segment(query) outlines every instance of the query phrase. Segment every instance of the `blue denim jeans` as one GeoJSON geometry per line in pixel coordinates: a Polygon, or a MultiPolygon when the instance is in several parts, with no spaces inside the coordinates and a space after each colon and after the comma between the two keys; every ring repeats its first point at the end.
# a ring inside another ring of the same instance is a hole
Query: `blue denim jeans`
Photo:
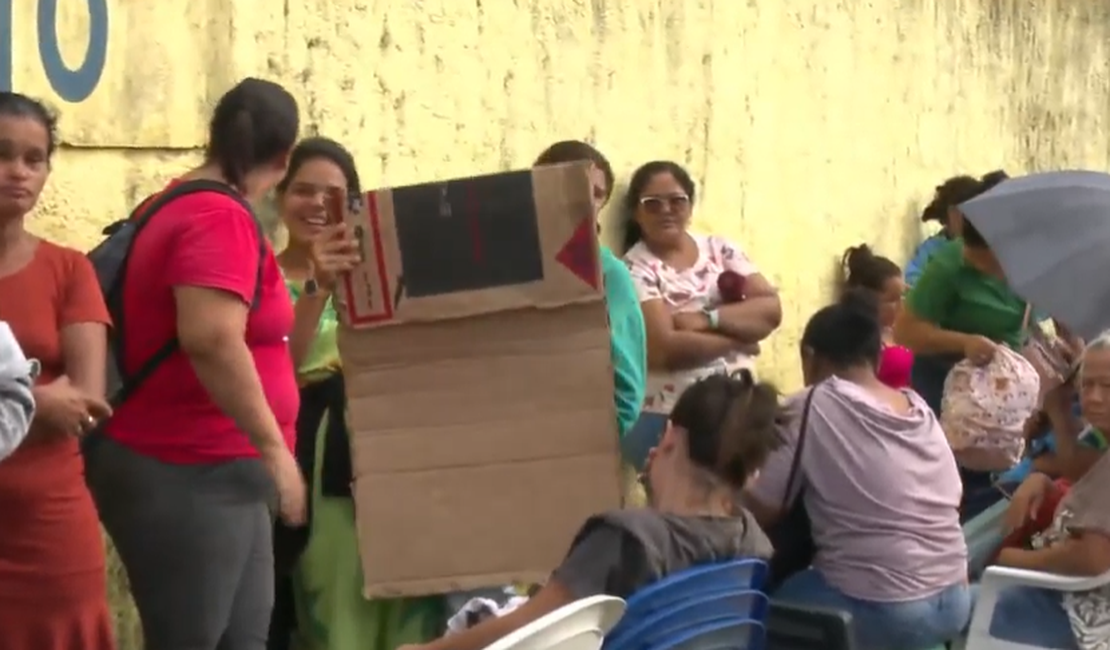
{"type": "Polygon", "coordinates": [[[971,470],[960,467],[959,472],[963,487],[959,516],[961,525],[965,524],[992,507],[1005,497],[1001,489],[996,485],[993,473],[971,470]]]}
{"type": "Polygon", "coordinates": [[[812,568],[790,577],[773,595],[773,599],[798,605],[820,607],[844,611],[852,615],[852,630],[857,650],[927,650],[957,638],[969,623],[971,608],[970,588],[964,584],[956,584],[930,597],[904,602],[883,602],[862,600],[845,595],[828,584],[817,570],[812,568]]]}
{"type": "Polygon", "coordinates": [[[1001,590],[989,628],[991,636],[1001,640],[1044,648],[1062,648],[1079,650],[1062,599],[1062,593],[1029,586],[1010,586],[1001,590]]]}
{"type": "Polygon", "coordinates": [[[641,414],[639,418],[621,441],[621,449],[623,460],[634,468],[638,472],[643,470],[650,449],[656,446],[664,433],[668,419],[666,415],[646,412],[641,414]]]}

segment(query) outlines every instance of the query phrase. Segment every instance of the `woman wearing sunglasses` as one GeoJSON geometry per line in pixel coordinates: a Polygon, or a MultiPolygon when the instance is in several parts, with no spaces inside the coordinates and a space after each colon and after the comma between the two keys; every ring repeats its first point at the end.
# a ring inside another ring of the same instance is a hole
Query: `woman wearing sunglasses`
{"type": "Polygon", "coordinates": [[[653,161],[642,166],[633,174],[625,201],[628,218],[624,253],[641,303],[646,328],[649,374],[645,403],[640,419],[621,443],[625,461],[642,469],[649,449],[657,445],[673,405],[684,389],[710,374],[734,372],[742,368],[751,368],[761,342],[779,326],[783,314],[777,292],[740,249],[721,237],[688,233],[696,186],[687,171],[672,161],[653,161]]]}

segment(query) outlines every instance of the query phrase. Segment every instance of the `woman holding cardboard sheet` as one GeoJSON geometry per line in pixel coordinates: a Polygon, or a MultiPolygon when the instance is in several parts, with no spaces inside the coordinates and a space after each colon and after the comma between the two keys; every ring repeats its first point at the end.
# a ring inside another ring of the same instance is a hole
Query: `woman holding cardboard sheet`
{"type": "MultiPolygon", "coordinates": [[[[622,438],[627,434],[639,417],[644,395],[647,366],[644,322],[633,283],[627,268],[605,245],[599,247],[609,326],[618,435],[622,438]]],[[[553,143],[539,155],[533,165],[538,166],[578,162],[588,162],[595,218],[607,204],[613,191],[614,177],[610,163],[600,151],[586,142],[575,140],[567,140],[553,143]]],[[[449,611],[454,612],[463,608],[470,599],[480,597],[500,601],[505,599],[505,589],[487,588],[449,594],[447,601],[449,611]]]]}
{"type": "Polygon", "coordinates": [[[779,326],[783,313],[777,292],[741,249],[721,237],[688,233],[696,186],[686,170],[672,161],[654,161],[641,166],[631,178],[625,206],[629,214],[625,244],[625,259],[637,289],[646,327],[649,376],[642,416],[623,442],[624,459],[641,468],[648,450],[657,443],[675,400],[685,387],[707,375],[752,367],[760,343],[779,326]]]}
{"type": "Polygon", "coordinates": [[[277,563],[277,595],[271,626],[269,649],[287,649],[295,635],[301,650],[392,650],[403,643],[417,643],[436,637],[445,614],[439,597],[367,600],[362,595],[363,580],[355,527],[350,450],[345,418],[346,400],[337,342],[338,318],[330,297],[338,274],[353,267],[359,260],[354,241],[327,208],[329,195],[356,196],[362,192],[352,155],[338,143],[323,137],[302,140],[293,150],[287,175],[277,186],[278,209],[289,234],[288,246],[277,256],[287,288],[295,303],[295,319],[289,343],[300,388],[301,406],[298,418],[297,459],[310,485],[308,529],[277,529],[274,552],[277,563]]]}
{"type": "MultiPolygon", "coordinates": [[[[627,268],[606,246],[600,245],[603,279],[609,322],[619,436],[623,438],[637,421],[643,404],[647,368],[645,327],[634,284],[627,268]]],[[[569,140],[555,143],[542,152],[535,162],[536,166],[585,161],[591,163],[590,172],[595,211],[599,213],[609,201],[613,190],[614,176],[609,162],[601,152],[585,142],[569,140]]]]}

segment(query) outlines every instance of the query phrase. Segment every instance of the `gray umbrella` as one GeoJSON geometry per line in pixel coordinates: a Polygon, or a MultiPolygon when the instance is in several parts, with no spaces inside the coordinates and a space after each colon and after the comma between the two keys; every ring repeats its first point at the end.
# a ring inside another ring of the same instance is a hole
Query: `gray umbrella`
{"type": "Polygon", "coordinates": [[[1007,180],[985,193],[958,206],[985,239],[999,260],[1011,287],[1037,309],[1058,319],[1076,334],[1089,340],[1110,326],[1110,174],[1087,171],[1042,172],[1007,180]]]}

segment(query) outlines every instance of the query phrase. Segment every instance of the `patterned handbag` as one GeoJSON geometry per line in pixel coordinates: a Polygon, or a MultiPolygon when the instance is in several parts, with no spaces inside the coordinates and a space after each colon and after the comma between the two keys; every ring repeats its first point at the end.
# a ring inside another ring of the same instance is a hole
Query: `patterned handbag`
{"type": "Polygon", "coordinates": [[[1039,376],[1034,367],[1022,355],[1000,345],[990,363],[978,367],[965,359],[954,365],[945,380],[941,409],[940,422],[959,465],[973,471],[1006,471],[1021,461],[1025,445],[1024,424],[1038,406],[1039,376]]]}

